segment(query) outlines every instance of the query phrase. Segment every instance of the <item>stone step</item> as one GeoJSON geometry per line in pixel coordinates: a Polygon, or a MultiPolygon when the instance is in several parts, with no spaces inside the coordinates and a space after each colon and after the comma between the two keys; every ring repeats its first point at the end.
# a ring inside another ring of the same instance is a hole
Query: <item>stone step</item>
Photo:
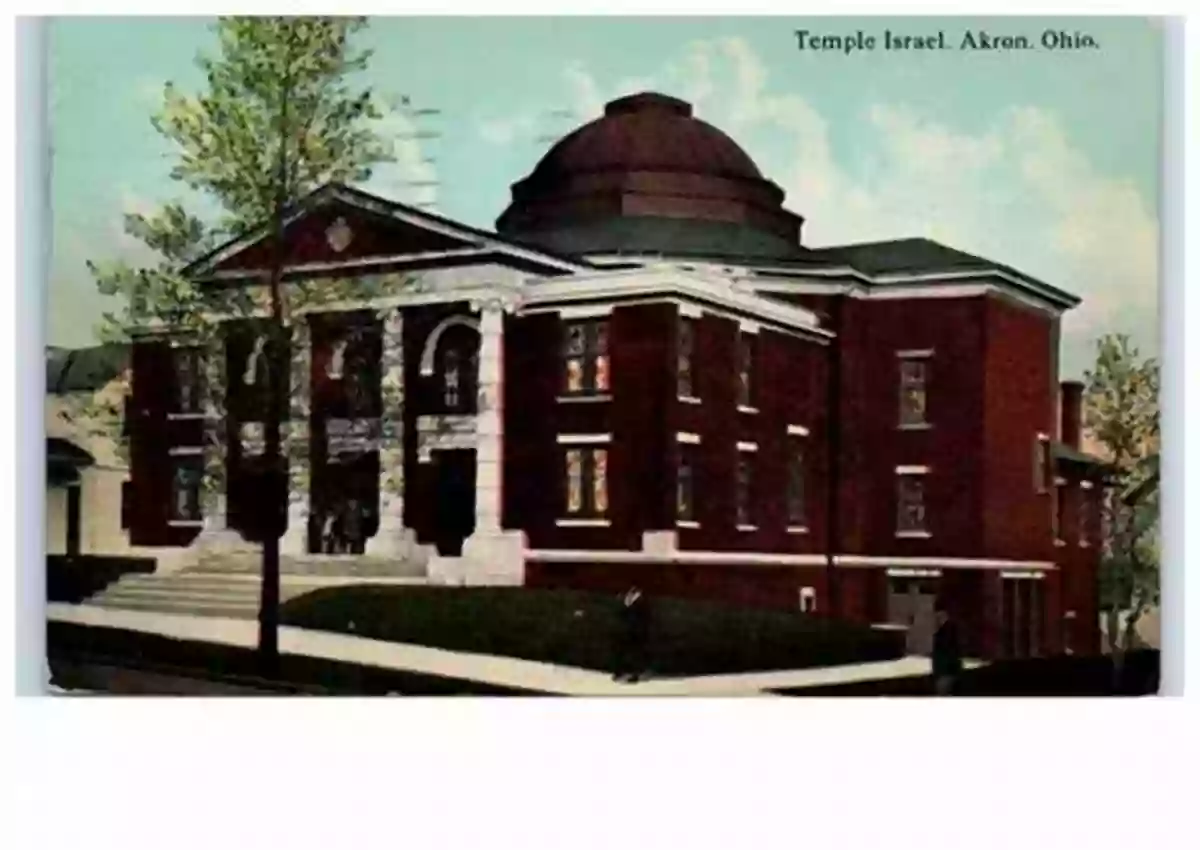
{"type": "MultiPolygon", "coordinates": [[[[367,556],[280,556],[280,572],[282,576],[329,577],[367,577],[424,578],[426,574],[425,564],[414,561],[399,561],[367,556]]],[[[180,575],[209,574],[240,575],[261,575],[262,560],[260,555],[205,554],[201,556],[197,563],[182,570],[180,575]]]]}

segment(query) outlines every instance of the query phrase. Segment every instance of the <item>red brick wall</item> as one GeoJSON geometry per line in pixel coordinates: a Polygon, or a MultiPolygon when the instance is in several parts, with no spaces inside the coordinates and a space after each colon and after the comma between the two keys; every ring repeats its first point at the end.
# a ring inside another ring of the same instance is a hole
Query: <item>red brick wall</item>
{"type": "Polygon", "coordinates": [[[1033,310],[996,297],[986,301],[987,358],[984,376],[986,398],[983,483],[986,495],[984,506],[985,548],[992,557],[1025,560],[1051,560],[1055,555],[1051,533],[1052,497],[1036,493],[1034,478],[1034,450],[1038,433],[1056,435],[1056,376],[1051,375],[1053,330],[1051,320],[1033,310]]]}
{"type": "MultiPolygon", "coordinates": [[[[679,540],[683,550],[819,553],[825,551],[827,466],[827,424],[825,390],[828,349],[820,344],[763,328],[757,333],[756,413],[739,412],[737,404],[738,360],[737,354],[738,322],[709,314],[696,321],[694,391],[701,404],[674,402],[676,431],[700,435],[695,495],[698,529],[680,529],[679,540]],[[806,506],[808,534],[789,534],[786,512],[787,469],[790,446],[787,429],[790,424],[809,428],[810,434],[804,441],[806,470],[806,506]],[[752,503],[755,531],[737,531],[735,495],[738,442],[753,442],[759,447],[752,455],[755,480],[752,503]]],[[[666,391],[674,398],[674,385],[666,391]]]]}
{"type": "Polygon", "coordinates": [[[842,324],[843,451],[841,469],[847,489],[841,503],[857,503],[858,509],[849,508],[843,528],[845,551],[908,556],[980,557],[983,553],[981,543],[981,493],[983,394],[981,375],[983,364],[982,301],[978,298],[846,301],[842,324]],[[931,427],[925,431],[899,429],[899,350],[934,350],[928,366],[927,402],[931,427]],[[925,481],[925,504],[931,539],[896,539],[896,466],[926,465],[932,468],[925,481]]]}

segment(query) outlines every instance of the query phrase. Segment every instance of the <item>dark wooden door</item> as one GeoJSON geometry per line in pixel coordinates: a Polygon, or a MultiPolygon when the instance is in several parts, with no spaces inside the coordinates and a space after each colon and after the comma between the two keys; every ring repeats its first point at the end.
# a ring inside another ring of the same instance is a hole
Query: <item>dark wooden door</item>
{"type": "Polygon", "coordinates": [[[435,533],[435,544],[440,555],[460,556],[463,542],[474,530],[475,520],[475,479],[476,463],[474,450],[448,450],[435,452],[433,456],[436,470],[435,505],[436,528],[435,533]]]}

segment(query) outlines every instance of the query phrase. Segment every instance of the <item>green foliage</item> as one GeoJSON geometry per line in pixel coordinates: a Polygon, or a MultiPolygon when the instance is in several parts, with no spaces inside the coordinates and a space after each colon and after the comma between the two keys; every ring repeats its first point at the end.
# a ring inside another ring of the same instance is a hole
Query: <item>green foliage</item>
{"type": "Polygon", "coordinates": [[[180,200],[167,204],[153,216],[134,212],[125,216],[125,231],[146,245],[159,260],[151,267],[135,268],[124,262],[88,263],[101,293],[118,297],[119,312],[106,314],[99,334],[106,339],[125,339],[133,329],[164,326],[202,338],[212,333],[212,312],[239,314],[261,305],[261,295],[253,292],[216,293],[199,288],[179,275],[178,270],[232,236],[271,220],[279,202],[289,205],[326,182],[367,180],[375,165],[393,160],[390,143],[378,136],[370,122],[382,115],[372,90],[354,85],[355,75],[366,67],[371,53],[353,49],[351,37],[367,24],[362,17],[234,17],[221,17],[214,28],[220,50],[214,55],[201,55],[197,61],[206,78],[206,90],[189,95],[168,81],[164,86],[162,107],[150,119],[160,134],[173,144],[178,156],[170,178],[191,190],[192,204],[203,198],[220,210],[215,220],[204,220],[180,200]],[[287,97],[286,124],[282,106],[287,97]]]}
{"type": "MultiPolygon", "coordinates": [[[[218,50],[197,60],[207,82],[202,91],[188,94],[169,81],[164,86],[162,107],[150,118],[155,129],[174,146],[177,156],[170,178],[187,191],[188,199],[172,201],[153,214],[128,213],[123,228],[147,247],[156,261],[138,268],[123,261],[88,262],[99,292],[114,297],[118,308],[105,314],[98,335],[107,341],[127,341],[133,332],[160,329],[204,347],[214,344],[219,316],[245,316],[268,307],[266,287],[212,289],[183,278],[179,271],[223,242],[272,221],[280,205],[290,206],[319,186],[332,181],[358,182],[370,177],[373,166],[394,160],[389,142],[378,136],[371,122],[382,116],[374,93],[354,81],[370,60],[370,52],[353,48],[353,36],[367,25],[364,17],[246,17],[221,17],[214,27],[218,50]],[[195,213],[201,200],[219,211],[209,219],[195,213]]],[[[397,291],[404,282],[387,276],[365,280],[331,281],[284,288],[288,311],[397,291]]],[[[222,357],[211,357],[206,362],[209,415],[221,416],[222,357]]],[[[113,436],[112,415],[93,415],[113,436]]],[[[221,467],[215,465],[210,480],[217,485],[221,467]]]]}
{"type": "MultiPolygon", "coordinates": [[[[1112,468],[1109,494],[1103,503],[1105,538],[1100,570],[1101,608],[1110,614],[1129,612],[1127,638],[1140,615],[1159,602],[1158,489],[1152,486],[1138,487],[1157,474],[1160,431],[1159,397],[1160,367],[1156,358],[1143,358],[1126,335],[1109,335],[1098,340],[1095,366],[1085,374],[1084,425],[1102,448],[1112,468]],[[1125,495],[1137,491],[1140,497],[1131,501],[1125,495]]],[[[1110,633],[1110,641],[1116,642],[1117,636],[1110,633]]]]}

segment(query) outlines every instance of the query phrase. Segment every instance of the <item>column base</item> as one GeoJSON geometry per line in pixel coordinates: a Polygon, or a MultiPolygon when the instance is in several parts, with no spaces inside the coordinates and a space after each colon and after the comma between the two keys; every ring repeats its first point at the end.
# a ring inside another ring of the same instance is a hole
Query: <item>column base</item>
{"type": "Polygon", "coordinates": [[[415,531],[403,526],[388,528],[382,524],[376,534],[366,541],[365,554],[369,556],[398,560],[408,560],[417,558],[421,551],[416,539],[415,531]]]}
{"type": "Polygon", "coordinates": [[[524,532],[519,530],[488,529],[474,532],[462,545],[464,571],[462,583],[468,585],[496,585],[519,586],[524,584],[526,540],[524,532]]]}
{"type": "Polygon", "coordinates": [[[306,510],[302,515],[298,512],[289,515],[287,530],[280,541],[280,550],[282,554],[295,555],[309,555],[309,517],[306,510]]]}

